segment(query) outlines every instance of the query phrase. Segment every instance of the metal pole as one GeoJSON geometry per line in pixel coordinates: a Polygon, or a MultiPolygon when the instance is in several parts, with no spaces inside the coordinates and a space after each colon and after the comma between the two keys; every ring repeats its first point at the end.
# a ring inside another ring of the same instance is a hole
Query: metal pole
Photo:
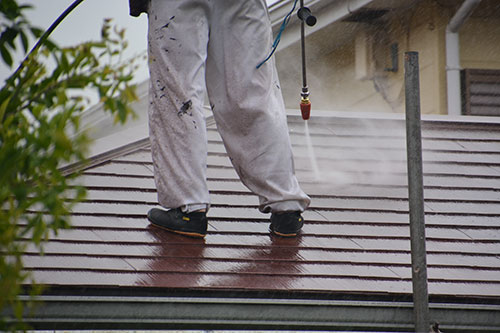
{"type": "MultiPolygon", "coordinates": [[[[305,41],[305,21],[301,19],[301,48],[302,68],[302,74],[303,88],[307,88],[306,64],[305,41]]],[[[300,9],[304,8],[304,1],[300,0],[300,9]]]]}
{"type": "Polygon", "coordinates": [[[297,14],[301,21],[301,39],[302,73],[302,79],[303,83],[301,91],[301,96],[300,107],[302,118],[307,121],[310,118],[311,104],[309,97],[309,90],[307,85],[306,70],[306,62],[305,39],[305,24],[312,26],[316,23],[316,18],[313,16],[308,8],[304,7],[304,0],[300,0],[300,7],[297,14]]]}
{"type": "Polygon", "coordinates": [[[419,75],[418,52],[405,52],[405,81],[406,115],[407,159],[408,179],[409,201],[409,211],[412,267],[412,276],[415,328],[415,332],[428,332],[430,327],[427,280],[427,273],[425,237],[425,222],[423,188],[422,153],[421,140],[419,75]]]}

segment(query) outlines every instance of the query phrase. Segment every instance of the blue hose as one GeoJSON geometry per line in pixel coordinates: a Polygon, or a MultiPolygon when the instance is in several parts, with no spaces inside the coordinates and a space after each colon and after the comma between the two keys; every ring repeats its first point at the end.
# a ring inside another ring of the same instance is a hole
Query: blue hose
{"type": "Polygon", "coordinates": [[[286,27],[290,20],[290,18],[294,11],[298,0],[295,0],[293,6],[293,7],[290,12],[286,15],[281,25],[278,33],[272,45],[272,49],[270,53],[265,60],[258,64],[256,68],[259,69],[263,64],[269,60],[276,50],[281,38],[281,36],[286,27]]]}

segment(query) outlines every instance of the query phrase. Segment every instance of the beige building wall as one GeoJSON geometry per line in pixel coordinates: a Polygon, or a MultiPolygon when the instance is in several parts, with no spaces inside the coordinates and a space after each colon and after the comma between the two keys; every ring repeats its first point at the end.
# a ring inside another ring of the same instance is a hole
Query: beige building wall
{"type": "MultiPolygon", "coordinates": [[[[355,80],[354,75],[354,45],[350,43],[318,57],[308,57],[307,76],[313,112],[324,110],[347,111],[387,111],[387,106],[381,95],[377,94],[371,80],[355,80]]],[[[302,76],[300,60],[287,54],[280,53],[276,56],[285,103],[288,108],[299,108],[300,94],[302,86],[302,76]]]]}
{"type": "MultiPolygon", "coordinates": [[[[357,23],[355,28],[345,32],[351,36],[348,42],[341,45],[333,45],[330,49],[323,47],[329,40],[318,42],[318,38],[328,39],[328,34],[314,34],[308,37],[308,77],[313,113],[321,110],[387,112],[404,112],[404,52],[409,51],[419,51],[421,102],[421,113],[426,114],[447,114],[446,90],[446,64],[445,29],[456,8],[440,6],[438,2],[430,0],[422,0],[417,6],[401,12],[385,24],[375,24],[357,23]],[[396,72],[385,71],[391,66],[390,47],[391,43],[397,43],[399,50],[398,59],[400,69],[396,72]],[[315,50],[315,44],[322,44],[321,53],[315,50]]],[[[500,18],[473,18],[466,22],[460,31],[460,52],[462,68],[475,68],[500,69],[500,18]]],[[[276,58],[286,105],[290,108],[298,108],[301,88],[300,49],[297,44],[278,53],[276,58]]]]}
{"type": "Polygon", "coordinates": [[[466,22],[460,31],[460,50],[461,64],[462,68],[489,69],[493,69],[500,70],[500,17],[489,17],[487,18],[471,18],[466,22]]]}
{"type": "Polygon", "coordinates": [[[408,34],[407,51],[419,51],[420,77],[421,111],[424,114],[444,114],[447,112],[446,103],[446,80],[445,61],[446,57],[445,50],[445,31],[449,16],[443,10],[435,1],[430,1],[426,0],[421,2],[415,11],[411,11],[411,19],[408,34]]]}

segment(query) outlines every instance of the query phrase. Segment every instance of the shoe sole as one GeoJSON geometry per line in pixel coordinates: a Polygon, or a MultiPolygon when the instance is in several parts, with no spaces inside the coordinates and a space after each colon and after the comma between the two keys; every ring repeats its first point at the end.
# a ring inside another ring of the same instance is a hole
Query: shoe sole
{"type": "Polygon", "coordinates": [[[296,237],[298,234],[298,232],[294,233],[286,233],[288,234],[278,232],[273,230],[271,230],[271,234],[272,233],[278,236],[283,237],[291,238],[292,237],[296,237]]]}
{"type": "Polygon", "coordinates": [[[176,230],[170,229],[166,227],[156,224],[152,221],[150,219],[151,224],[155,227],[159,228],[163,230],[178,234],[194,238],[203,238],[207,235],[203,234],[194,232],[189,232],[176,230]]]}

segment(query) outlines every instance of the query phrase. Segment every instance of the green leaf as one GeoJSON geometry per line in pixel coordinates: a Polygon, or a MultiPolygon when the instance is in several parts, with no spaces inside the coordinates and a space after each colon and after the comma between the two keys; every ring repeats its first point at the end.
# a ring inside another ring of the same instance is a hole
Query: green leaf
{"type": "Polygon", "coordinates": [[[0,105],[0,122],[3,122],[3,119],[5,115],[6,111],[12,96],[8,96],[0,105]]]}
{"type": "Polygon", "coordinates": [[[25,53],[29,52],[28,51],[29,43],[28,44],[28,39],[24,31],[20,31],[20,35],[22,43],[23,48],[25,53]]]}
{"type": "Polygon", "coordinates": [[[118,112],[117,115],[119,121],[123,124],[126,120],[128,114],[128,110],[126,106],[121,100],[117,100],[117,104],[116,102],[118,112]]]}
{"type": "Polygon", "coordinates": [[[35,27],[31,27],[30,30],[34,37],[39,38],[42,36],[43,32],[43,30],[35,27]]]}
{"type": "Polygon", "coordinates": [[[0,37],[0,45],[5,45],[5,44],[9,45],[11,49],[15,50],[16,49],[15,40],[18,34],[18,28],[7,27],[2,33],[0,37]]]}
{"type": "Polygon", "coordinates": [[[18,6],[19,10],[30,9],[34,8],[32,7],[34,6],[27,4],[23,4],[25,5],[20,5],[18,6]]]}
{"type": "Polygon", "coordinates": [[[70,67],[69,64],[65,51],[64,53],[63,51],[60,57],[60,64],[62,71],[67,72],[68,72],[70,67]]]}
{"type": "Polygon", "coordinates": [[[0,45],[0,53],[4,62],[10,67],[12,67],[13,61],[12,57],[10,53],[5,47],[6,46],[0,45]]]}

